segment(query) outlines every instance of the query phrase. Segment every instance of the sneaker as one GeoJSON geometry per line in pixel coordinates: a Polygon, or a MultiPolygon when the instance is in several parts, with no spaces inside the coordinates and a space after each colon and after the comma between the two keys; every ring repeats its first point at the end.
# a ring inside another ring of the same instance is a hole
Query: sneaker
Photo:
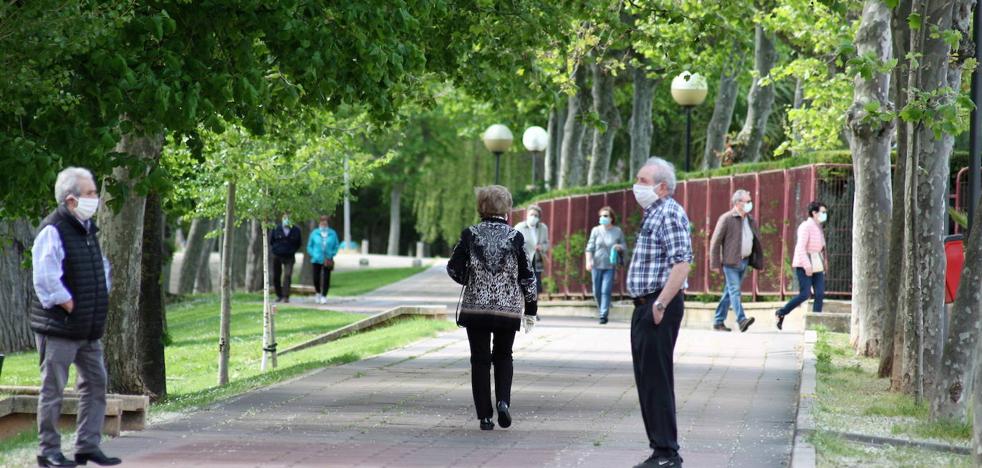
{"type": "Polygon", "coordinates": [[[713,330],[718,331],[723,331],[728,332],[733,331],[722,323],[718,323],[713,325],[713,330]]]}
{"type": "Polygon", "coordinates": [[[781,313],[775,313],[775,316],[777,320],[776,325],[778,330],[783,330],[783,323],[785,316],[780,314],[781,313]]]}
{"type": "Polygon", "coordinates": [[[635,466],[634,468],[648,468],[652,467],[665,468],[682,468],[682,458],[677,455],[673,457],[659,456],[654,454],[641,463],[635,466]]]}
{"type": "Polygon", "coordinates": [[[755,322],[755,318],[754,317],[750,317],[745,319],[739,323],[739,327],[741,332],[745,332],[749,327],[751,325],[755,322]]]}

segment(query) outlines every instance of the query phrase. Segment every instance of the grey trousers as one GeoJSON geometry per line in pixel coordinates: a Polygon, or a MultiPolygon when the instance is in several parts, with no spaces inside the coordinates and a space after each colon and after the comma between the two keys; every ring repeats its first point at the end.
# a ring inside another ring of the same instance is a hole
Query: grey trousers
{"type": "Polygon", "coordinates": [[[77,376],[75,387],[80,398],[77,418],[76,453],[89,453],[98,450],[106,409],[107,374],[105,369],[103,357],[103,346],[100,340],[75,340],[36,334],[36,339],[40,357],[40,367],[42,383],[39,397],[37,413],[39,436],[39,455],[47,455],[61,452],[61,437],[58,431],[57,425],[61,412],[63,393],[68,377],[70,364],[75,363],[77,376]]]}

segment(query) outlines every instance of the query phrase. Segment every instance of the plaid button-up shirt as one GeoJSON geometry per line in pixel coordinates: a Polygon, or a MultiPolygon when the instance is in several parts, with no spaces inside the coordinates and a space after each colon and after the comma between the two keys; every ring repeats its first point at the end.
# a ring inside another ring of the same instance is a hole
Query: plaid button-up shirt
{"type": "MultiPolygon", "coordinates": [[[[666,197],[656,201],[645,210],[640,230],[636,242],[627,277],[627,290],[632,297],[640,297],[661,290],[668,280],[671,268],[678,263],[692,263],[693,256],[688,218],[683,208],[671,197],[666,197]]],[[[685,282],[683,289],[688,286],[685,282]]]]}

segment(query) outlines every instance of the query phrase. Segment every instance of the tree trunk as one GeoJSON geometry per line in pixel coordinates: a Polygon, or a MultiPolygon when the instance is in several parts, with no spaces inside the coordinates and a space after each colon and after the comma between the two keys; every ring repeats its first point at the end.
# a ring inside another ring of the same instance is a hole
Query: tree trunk
{"type": "Polygon", "coordinates": [[[229,382],[228,367],[230,353],[231,288],[232,250],[235,240],[234,216],[236,196],[236,184],[233,180],[228,182],[225,215],[224,220],[224,241],[222,246],[221,259],[220,288],[220,326],[218,366],[218,385],[225,385],[229,382]]]}
{"type": "MultiPolygon", "coordinates": [[[[889,73],[876,73],[867,80],[860,75],[855,78],[853,103],[847,113],[847,126],[852,136],[850,145],[853,159],[856,190],[854,201],[852,258],[853,268],[852,341],[860,355],[873,356],[879,351],[881,319],[886,311],[886,282],[882,273],[886,267],[888,250],[882,241],[882,232],[889,232],[891,211],[890,162],[890,146],[894,123],[870,117],[866,109],[867,103],[878,102],[882,110],[891,110],[889,73]]],[[[866,0],[860,25],[855,41],[859,55],[871,54],[882,62],[892,58],[890,22],[890,9],[879,0],[866,0]]]]}
{"type": "Polygon", "coordinates": [[[389,234],[387,248],[387,255],[394,256],[398,255],[398,251],[401,234],[401,196],[403,188],[401,184],[393,184],[390,193],[390,215],[389,234]]]}
{"type": "MultiPolygon", "coordinates": [[[[916,288],[919,302],[910,304],[917,308],[920,342],[918,355],[920,362],[914,384],[916,396],[931,398],[936,390],[937,369],[941,361],[941,313],[943,308],[945,257],[942,239],[945,231],[948,167],[953,139],[944,137],[936,138],[934,131],[923,122],[917,122],[910,135],[914,162],[914,183],[918,185],[908,192],[908,196],[916,205],[907,216],[916,216],[913,234],[916,247],[912,268],[918,275],[901,284],[901,290],[916,288]]],[[[951,65],[955,70],[949,67],[951,48],[940,35],[931,32],[936,28],[944,32],[952,27],[953,4],[946,0],[934,0],[916,4],[914,9],[925,8],[920,13],[924,19],[924,27],[912,32],[911,51],[919,57],[920,66],[911,71],[908,101],[920,94],[939,92],[953,80],[960,81],[960,65],[951,65]]],[[[953,101],[954,95],[947,95],[931,101],[931,105],[939,107],[953,101]]]]}
{"type": "Polygon", "coordinates": [[[205,246],[205,236],[210,229],[208,220],[195,218],[192,222],[188,233],[179,276],[178,294],[185,295],[190,294],[193,292],[199,266],[201,253],[205,246]]]}
{"type": "Polygon", "coordinates": [[[720,66],[720,78],[715,99],[713,114],[706,130],[706,143],[702,165],[703,169],[720,168],[720,156],[725,150],[726,139],[732,119],[737,97],[738,76],[742,69],[744,55],[735,44],[728,60],[720,66]]]}
{"type": "MultiPolygon", "coordinates": [[[[975,396],[974,401],[973,446],[975,466],[982,466],[982,397],[975,396]]],[[[982,359],[976,359],[974,389],[982,388],[982,359]]],[[[982,350],[977,349],[977,355],[982,356],[982,350]]],[[[982,340],[979,340],[979,348],[982,348],[982,340]]]]}
{"type": "Polygon", "coordinates": [[[152,400],[158,400],[166,395],[166,381],[164,345],[165,325],[165,311],[163,271],[165,253],[164,236],[164,217],[160,192],[151,191],[146,198],[144,219],[140,301],[138,311],[144,323],[142,338],[136,343],[141,348],[138,352],[143,357],[141,363],[145,386],[152,400]]]}
{"type": "Polygon", "coordinates": [[[263,277],[264,273],[263,262],[264,257],[263,252],[263,236],[259,221],[252,219],[249,223],[250,228],[248,254],[246,270],[246,289],[251,292],[255,292],[263,290],[264,286],[263,277]]]}
{"type": "Polygon", "coordinates": [[[551,190],[557,185],[558,179],[558,166],[561,156],[560,156],[563,138],[563,129],[567,114],[564,106],[558,105],[553,107],[553,109],[550,114],[548,134],[549,132],[549,143],[546,150],[544,165],[544,182],[546,190],[551,190]]]}
{"type": "Polygon", "coordinates": [[[652,105],[654,94],[654,79],[647,77],[647,69],[643,60],[639,55],[638,59],[640,63],[632,68],[633,87],[632,104],[632,112],[629,122],[630,146],[630,174],[629,179],[633,179],[637,172],[651,155],[650,151],[653,132],[652,111],[652,105]]]}
{"type": "MultiPolygon", "coordinates": [[[[206,293],[211,293],[214,291],[210,263],[211,256],[215,248],[215,244],[218,240],[214,235],[203,239],[202,248],[197,259],[193,260],[198,262],[195,281],[194,292],[199,294],[206,293]]],[[[215,229],[218,225],[217,220],[207,221],[207,229],[206,234],[215,229]]]]}
{"type": "MultiPolygon", "coordinates": [[[[264,269],[263,334],[263,352],[261,362],[261,371],[265,371],[270,363],[273,369],[276,367],[276,350],[274,320],[274,306],[270,303],[269,290],[270,285],[269,276],[269,262],[265,262],[264,269]]],[[[267,227],[263,224],[262,233],[264,258],[269,258],[269,246],[268,231],[267,227]]]]}
{"type": "Polygon", "coordinates": [[[35,292],[33,287],[32,270],[26,267],[30,261],[30,253],[35,235],[34,229],[29,221],[21,219],[0,221],[0,351],[7,353],[35,349],[35,337],[29,326],[29,313],[35,292]]]}
{"type": "Polygon", "coordinates": [[[582,119],[582,105],[588,90],[586,86],[586,67],[583,63],[579,63],[574,74],[577,91],[568,97],[567,104],[567,114],[563,130],[563,137],[560,156],[559,173],[557,188],[564,189],[575,185],[576,177],[576,169],[579,164],[578,157],[581,153],[582,119]]]}
{"type": "MultiPolygon", "coordinates": [[[[959,287],[952,309],[952,316],[947,335],[938,350],[938,361],[929,362],[928,366],[937,363],[932,372],[934,379],[931,383],[932,418],[936,420],[951,420],[961,422],[966,420],[969,396],[972,392],[971,386],[974,368],[976,343],[982,326],[982,287],[982,264],[982,237],[976,229],[974,236],[970,235],[965,250],[965,261],[960,284],[976,286],[959,287]]],[[[948,86],[960,90],[964,60],[970,56],[969,50],[974,50],[970,28],[975,0],[961,0],[956,3],[952,13],[952,26],[963,35],[957,59],[949,63],[948,86]]],[[[947,164],[954,145],[954,135],[944,134],[942,151],[946,154],[943,170],[936,168],[933,172],[945,177],[942,185],[946,187],[949,170],[947,164]]],[[[942,276],[940,306],[943,310],[944,280],[942,276]]],[[[942,263],[946,260],[942,245],[942,263]]],[[[941,219],[947,222],[946,212],[941,219]]],[[[925,362],[930,353],[926,352],[925,362]]],[[[942,235],[946,232],[942,225],[942,235]]]]}
{"type": "Polygon", "coordinates": [[[231,282],[233,290],[241,290],[245,287],[249,245],[250,239],[249,235],[250,231],[250,227],[248,223],[242,223],[234,228],[234,240],[232,250],[231,282]]]}
{"type": "Polygon", "coordinates": [[[602,132],[599,128],[595,131],[592,146],[592,152],[587,181],[588,185],[598,185],[607,183],[611,155],[613,148],[613,141],[617,131],[621,127],[620,114],[614,102],[615,79],[603,65],[597,63],[594,67],[594,78],[592,89],[594,111],[606,125],[602,132]]]}
{"type": "Polygon", "coordinates": [[[733,146],[735,153],[734,162],[749,161],[759,161],[761,157],[761,150],[769,116],[772,110],[775,95],[773,85],[761,85],[761,80],[769,76],[771,70],[778,58],[777,52],[772,34],[766,32],[760,24],[755,27],[755,61],[754,65],[756,74],[748,95],[748,108],[744,124],[733,146]]]}
{"type": "MultiPolygon", "coordinates": [[[[938,382],[939,388],[932,406],[934,418],[964,421],[967,413],[967,405],[973,392],[971,387],[973,372],[978,372],[977,363],[982,361],[982,355],[977,351],[982,341],[978,338],[982,332],[982,230],[977,223],[973,228],[965,245],[965,262],[961,275],[960,283],[952,309],[951,327],[946,340],[938,382]]],[[[976,391],[976,400],[982,399],[976,391]]]]}
{"type": "Polygon", "coordinates": [[[572,185],[577,187],[586,185],[589,168],[592,143],[597,130],[592,123],[586,122],[587,113],[586,109],[592,109],[592,103],[581,101],[581,109],[584,109],[579,126],[580,135],[579,140],[580,141],[579,150],[575,158],[576,164],[574,172],[574,181],[572,185]]]}
{"type": "MultiPolygon", "coordinates": [[[[148,349],[162,348],[161,336],[150,337],[152,327],[141,313],[141,287],[143,283],[144,219],[147,197],[135,196],[134,185],[138,175],[131,175],[126,167],[118,167],[112,171],[116,181],[128,189],[125,193],[129,194],[117,211],[112,211],[108,206],[100,212],[100,244],[111,265],[112,287],[109,296],[109,306],[104,337],[105,347],[105,360],[109,378],[109,392],[128,394],[153,394],[144,371],[144,363],[157,357],[143,354],[148,349]],[[151,343],[143,343],[149,336],[151,343]]],[[[159,159],[163,142],[162,136],[140,137],[125,135],[117,146],[117,151],[150,161],[159,159]]]]}
{"type": "MultiPolygon", "coordinates": [[[[891,388],[900,389],[900,372],[894,372],[895,362],[895,345],[901,345],[903,339],[902,328],[897,326],[899,305],[897,292],[900,288],[903,254],[904,223],[900,221],[904,217],[905,176],[908,157],[908,140],[907,125],[897,125],[896,144],[896,163],[893,171],[892,220],[889,241],[888,267],[886,271],[888,288],[886,292],[888,308],[884,317],[878,374],[882,378],[891,376],[891,388]]],[[[902,0],[898,6],[894,8],[891,20],[892,24],[894,57],[906,57],[909,47],[910,31],[907,19],[911,10],[911,0],[902,0]]],[[[909,70],[906,63],[900,62],[893,70],[892,90],[896,109],[903,109],[907,103],[906,85],[909,79],[909,70]]]]}

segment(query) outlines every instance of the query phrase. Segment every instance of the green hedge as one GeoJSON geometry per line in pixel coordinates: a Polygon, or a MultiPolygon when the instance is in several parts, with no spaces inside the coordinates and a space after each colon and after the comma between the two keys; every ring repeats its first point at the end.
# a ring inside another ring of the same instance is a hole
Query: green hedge
{"type": "MultiPolygon", "coordinates": [[[[787,169],[813,164],[852,164],[851,152],[847,150],[833,150],[809,153],[771,161],[751,163],[743,163],[715,169],[686,172],[679,171],[677,174],[678,180],[689,180],[760,172],[772,170],[787,169]]],[[[525,197],[517,197],[516,206],[523,207],[539,202],[564,197],[630,189],[633,185],[633,181],[612,184],[576,187],[560,190],[554,190],[539,194],[528,193],[525,197]]],[[[967,151],[956,151],[952,156],[950,164],[952,175],[961,168],[969,166],[969,156],[967,151]]],[[[895,159],[896,153],[891,153],[891,159],[895,159]]]]}

